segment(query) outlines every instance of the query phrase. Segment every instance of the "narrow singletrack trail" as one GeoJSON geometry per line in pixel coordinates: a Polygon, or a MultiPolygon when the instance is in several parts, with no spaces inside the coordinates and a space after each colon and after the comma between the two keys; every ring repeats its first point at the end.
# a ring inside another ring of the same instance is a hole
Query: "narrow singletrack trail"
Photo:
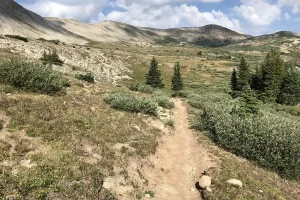
{"type": "Polygon", "coordinates": [[[152,199],[161,200],[197,200],[201,199],[200,194],[195,187],[195,184],[198,180],[202,172],[214,166],[214,160],[211,154],[202,146],[198,142],[195,134],[190,128],[188,117],[187,108],[181,100],[174,99],[175,107],[173,110],[174,115],[175,129],[168,134],[164,134],[160,143],[154,156],[150,157],[150,160],[153,165],[145,170],[146,177],[149,182],[148,187],[154,191],[155,195],[152,199]]]}

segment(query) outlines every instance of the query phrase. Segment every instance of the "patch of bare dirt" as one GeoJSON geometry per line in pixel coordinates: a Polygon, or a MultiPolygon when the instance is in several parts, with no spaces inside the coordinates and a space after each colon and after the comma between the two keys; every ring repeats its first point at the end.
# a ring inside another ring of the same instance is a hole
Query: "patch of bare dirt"
{"type": "Polygon", "coordinates": [[[9,132],[7,130],[7,125],[8,127],[10,121],[10,117],[9,117],[4,114],[0,112],[0,120],[3,120],[4,122],[3,128],[0,132],[0,142],[3,142],[9,145],[8,154],[10,155],[8,159],[0,160],[0,165],[4,166],[11,167],[13,173],[18,173],[20,167],[30,168],[36,166],[36,163],[34,163],[29,159],[30,155],[42,153],[45,149],[45,147],[42,143],[42,142],[40,138],[33,138],[28,136],[25,131],[21,131],[9,132]],[[12,155],[17,155],[22,159],[20,160],[16,160],[11,158],[15,157],[12,155]]]}
{"type": "Polygon", "coordinates": [[[149,158],[151,164],[143,168],[143,173],[147,181],[148,179],[148,190],[153,190],[156,196],[152,199],[163,200],[189,200],[200,199],[200,193],[196,190],[195,185],[201,175],[202,172],[216,166],[215,158],[205,147],[200,145],[191,129],[190,129],[187,110],[183,102],[178,99],[174,100],[175,107],[173,111],[174,115],[175,129],[168,134],[163,135],[157,151],[155,155],[149,158]]]}

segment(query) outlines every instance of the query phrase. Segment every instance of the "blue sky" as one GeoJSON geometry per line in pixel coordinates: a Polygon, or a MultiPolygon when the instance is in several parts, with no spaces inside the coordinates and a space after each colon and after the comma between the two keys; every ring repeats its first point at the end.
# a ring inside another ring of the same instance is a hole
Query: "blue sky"
{"type": "Polygon", "coordinates": [[[118,21],[134,25],[141,26],[160,28],[189,27],[196,27],[208,24],[218,24],[242,33],[257,35],[271,33],[282,30],[292,31],[300,33],[300,0],[15,0],[28,9],[46,17],[72,18],[89,23],[97,23],[106,20],[118,21]]]}

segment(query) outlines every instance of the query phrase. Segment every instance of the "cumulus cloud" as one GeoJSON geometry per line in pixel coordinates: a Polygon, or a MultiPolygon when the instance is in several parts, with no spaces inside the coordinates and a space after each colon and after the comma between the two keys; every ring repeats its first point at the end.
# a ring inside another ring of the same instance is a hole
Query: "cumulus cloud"
{"type": "Polygon", "coordinates": [[[102,0],[98,1],[94,0],[38,0],[33,3],[24,3],[23,6],[30,10],[31,10],[43,16],[47,17],[51,17],[70,18],[77,19],[86,22],[88,22],[94,19],[94,17],[98,15],[99,11],[101,11],[106,4],[107,4],[107,0],[102,0]]]}
{"type": "Polygon", "coordinates": [[[126,7],[126,8],[134,4],[137,5],[149,6],[150,5],[162,5],[181,4],[185,4],[189,2],[194,2],[211,3],[219,3],[223,1],[224,0],[117,0],[111,5],[116,5],[119,7],[126,7]]]}
{"type": "Polygon", "coordinates": [[[225,0],[36,0],[32,3],[22,3],[26,8],[46,17],[73,18],[85,22],[97,22],[105,20],[110,20],[119,21],[139,26],[161,28],[165,28],[197,26],[202,26],[208,24],[217,24],[237,31],[241,31],[239,20],[230,18],[224,13],[222,11],[214,10],[206,12],[200,12],[196,6],[191,5],[187,5],[187,3],[219,3],[225,0]],[[102,11],[105,6],[109,6],[111,10],[105,14],[102,11]]]}
{"type": "Polygon", "coordinates": [[[238,15],[242,17],[248,22],[252,25],[259,26],[265,26],[269,25],[276,20],[280,19],[281,14],[281,10],[279,6],[276,4],[272,4],[267,0],[241,0],[242,5],[238,6],[234,6],[234,10],[238,15]]]}
{"type": "Polygon", "coordinates": [[[295,13],[299,13],[300,11],[300,1],[298,0],[278,0],[278,5],[281,7],[288,7],[292,8],[292,12],[295,13]]]}
{"type": "Polygon", "coordinates": [[[110,13],[104,17],[102,13],[99,16],[100,20],[106,19],[115,21],[119,21],[139,26],[148,27],[167,28],[189,26],[200,26],[208,24],[218,24],[237,31],[240,31],[240,25],[238,20],[234,19],[230,19],[227,15],[220,11],[213,10],[210,12],[200,12],[196,6],[189,6],[185,4],[178,6],[167,5],[161,6],[143,6],[135,4],[131,4],[125,12],[115,11],[110,13]]]}
{"type": "Polygon", "coordinates": [[[285,20],[290,20],[291,18],[292,17],[288,14],[290,13],[285,12],[284,16],[285,20]]]}

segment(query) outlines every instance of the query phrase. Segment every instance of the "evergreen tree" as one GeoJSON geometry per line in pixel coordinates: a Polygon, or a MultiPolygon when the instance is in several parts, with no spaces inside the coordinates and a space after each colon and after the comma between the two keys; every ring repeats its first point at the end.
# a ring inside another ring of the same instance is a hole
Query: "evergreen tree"
{"type": "Polygon", "coordinates": [[[238,81],[237,77],[237,73],[234,67],[231,77],[231,86],[232,92],[231,90],[230,95],[234,98],[238,97],[239,95],[237,94],[239,94],[237,86],[239,85],[237,85],[238,81]]]}
{"type": "Polygon", "coordinates": [[[257,66],[255,74],[252,75],[251,82],[251,89],[258,91],[262,91],[263,89],[262,77],[261,72],[261,68],[258,68],[257,66]]]}
{"type": "Polygon", "coordinates": [[[245,59],[246,58],[242,57],[240,63],[238,70],[238,75],[237,88],[239,91],[243,91],[247,89],[249,87],[251,80],[251,75],[249,67],[249,65],[245,59]]]}
{"type": "Polygon", "coordinates": [[[175,93],[176,94],[181,90],[183,89],[183,84],[180,71],[180,66],[179,62],[176,62],[174,68],[174,73],[172,79],[172,89],[175,93]]]}
{"type": "Polygon", "coordinates": [[[240,102],[240,106],[238,110],[238,114],[242,116],[246,116],[250,114],[258,114],[259,108],[259,102],[256,97],[255,93],[249,87],[245,89],[241,96],[240,102]]]}
{"type": "Polygon", "coordinates": [[[237,89],[238,84],[237,86],[238,79],[237,78],[237,73],[234,67],[231,78],[231,87],[232,91],[237,91],[238,87],[237,89]]]}
{"type": "Polygon", "coordinates": [[[149,85],[155,88],[163,88],[164,86],[161,79],[161,74],[159,70],[158,69],[158,63],[153,56],[152,62],[151,60],[149,71],[147,75],[146,76],[146,80],[145,84],[148,85],[149,85]]]}
{"type": "Polygon", "coordinates": [[[279,52],[275,50],[271,50],[267,55],[263,63],[261,73],[262,71],[262,81],[263,85],[262,85],[265,98],[265,100],[272,102],[274,102],[277,100],[278,96],[279,95],[285,73],[285,64],[283,60],[280,56],[279,52]]]}
{"type": "Polygon", "coordinates": [[[293,66],[288,64],[286,66],[286,73],[283,82],[280,95],[279,95],[278,99],[278,103],[283,103],[289,105],[297,105],[300,101],[300,71],[293,66]]]}

